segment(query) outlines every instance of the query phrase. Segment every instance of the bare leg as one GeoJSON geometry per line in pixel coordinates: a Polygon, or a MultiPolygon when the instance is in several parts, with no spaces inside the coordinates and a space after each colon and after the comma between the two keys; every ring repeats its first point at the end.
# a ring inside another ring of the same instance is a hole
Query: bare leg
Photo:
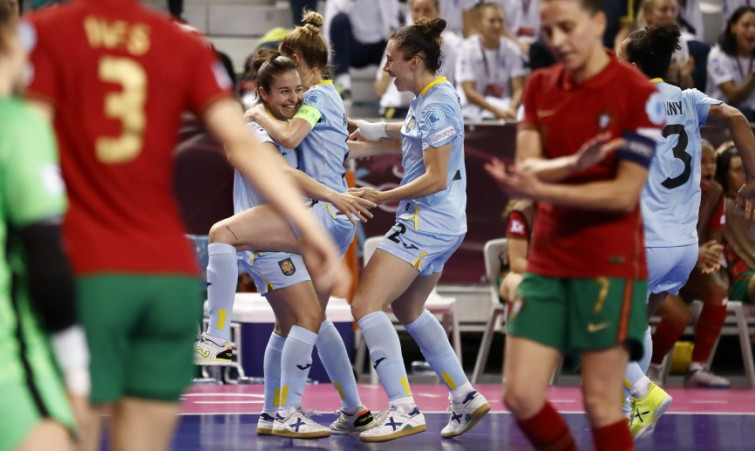
{"type": "Polygon", "coordinates": [[[209,234],[209,243],[225,243],[235,246],[238,251],[250,250],[255,251],[273,251],[301,253],[301,247],[299,241],[287,220],[268,205],[260,205],[220,221],[213,225],[209,234]]]}
{"type": "Polygon", "coordinates": [[[356,321],[371,313],[383,310],[387,305],[391,303],[404,293],[418,276],[418,271],[410,264],[380,249],[377,249],[365,268],[358,284],[352,305],[352,312],[356,321]]]}
{"type": "Polygon", "coordinates": [[[119,451],[153,450],[155,451],[168,450],[178,418],[179,406],[178,402],[164,402],[125,397],[118,402],[113,408],[111,424],[111,441],[112,449],[119,451]]]}
{"type": "Polygon", "coordinates": [[[268,296],[268,301],[274,312],[276,319],[276,333],[285,337],[294,324],[317,333],[322,322],[324,315],[312,283],[308,282],[303,282],[271,292],[268,296]]]}
{"type": "Polygon", "coordinates": [[[622,393],[617,387],[621,387],[626,366],[629,358],[628,351],[622,346],[616,346],[606,350],[582,353],[582,389],[585,408],[592,425],[597,428],[615,423],[624,419],[621,407],[623,402],[622,393]]]}
{"type": "MultiPolygon", "coordinates": [[[[509,335],[507,339],[505,362],[504,389],[504,402],[516,418],[520,420],[529,418],[541,411],[546,401],[546,393],[552,373],[560,359],[561,353],[555,349],[528,339],[509,335]]],[[[614,388],[614,392],[618,393],[617,384],[614,388]]]]}
{"type": "Polygon", "coordinates": [[[39,450],[62,451],[73,450],[73,445],[70,435],[65,427],[60,423],[47,419],[45,419],[36,424],[24,441],[17,449],[19,451],[34,451],[39,450]]]}
{"type": "Polygon", "coordinates": [[[436,273],[426,276],[418,276],[407,289],[391,304],[393,312],[402,324],[406,325],[412,323],[423,313],[425,304],[429,295],[437,284],[442,273],[436,273]]]}

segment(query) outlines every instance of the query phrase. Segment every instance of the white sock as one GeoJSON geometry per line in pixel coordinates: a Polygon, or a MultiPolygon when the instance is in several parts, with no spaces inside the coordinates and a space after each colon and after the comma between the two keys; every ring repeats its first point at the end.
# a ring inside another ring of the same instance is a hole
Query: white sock
{"type": "Polygon", "coordinates": [[[287,408],[300,406],[308,375],[312,365],[312,351],[317,337],[315,333],[299,326],[293,326],[286,339],[281,354],[281,385],[280,408],[287,408]]]}
{"type": "Polygon", "coordinates": [[[368,314],[358,321],[358,323],[369,351],[371,363],[378,374],[390,402],[412,396],[402,356],[398,334],[386,314],[382,310],[368,314]]]}
{"type": "Polygon", "coordinates": [[[273,416],[275,411],[279,407],[281,380],[281,368],[282,352],[286,339],[285,337],[272,333],[265,350],[263,360],[264,388],[264,408],[265,412],[273,416]]]}
{"type": "Polygon", "coordinates": [[[207,331],[208,335],[228,341],[230,337],[230,325],[235,297],[238,272],[235,246],[224,243],[209,243],[208,248],[207,285],[209,312],[209,325],[207,331]]]}
{"type": "Polygon", "coordinates": [[[331,382],[337,390],[342,403],[342,409],[348,413],[356,410],[362,405],[359,395],[352,365],[343,341],[335,326],[330,320],[326,319],[322,323],[318,333],[316,344],[318,354],[331,382]]]}

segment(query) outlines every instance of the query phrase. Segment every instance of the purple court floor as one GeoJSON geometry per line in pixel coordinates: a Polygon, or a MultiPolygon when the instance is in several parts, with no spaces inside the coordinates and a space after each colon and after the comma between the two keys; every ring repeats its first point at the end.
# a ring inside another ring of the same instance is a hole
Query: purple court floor
{"type": "MultiPolygon", "coordinates": [[[[186,393],[173,450],[470,450],[478,451],[497,450],[526,450],[531,449],[502,403],[500,385],[477,385],[478,390],[486,396],[492,407],[491,413],[471,431],[457,439],[441,439],[440,431],[447,421],[447,390],[441,384],[412,384],[416,401],[425,414],[428,424],[427,432],[399,440],[378,444],[364,444],[357,437],[338,436],[317,440],[295,440],[276,437],[258,437],[255,433],[256,421],[263,402],[263,385],[213,386],[196,386],[186,393]]],[[[659,423],[653,436],[636,443],[637,450],[755,450],[755,390],[741,389],[722,390],[669,388],[669,393],[675,398],[672,407],[659,423]]],[[[578,387],[552,387],[549,392],[549,398],[566,419],[581,449],[592,449],[589,425],[583,410],[578,387]]],[[[304,409],[315,409],[320,413],[313,418],[326,425],[334,419],[339,403],[335,390],[328,384],[308,385],[304,400],[304,409]]],[[[359,384],[363,402],[375,411],[386,408],[387,400],[380,386],[359,384]]]]}

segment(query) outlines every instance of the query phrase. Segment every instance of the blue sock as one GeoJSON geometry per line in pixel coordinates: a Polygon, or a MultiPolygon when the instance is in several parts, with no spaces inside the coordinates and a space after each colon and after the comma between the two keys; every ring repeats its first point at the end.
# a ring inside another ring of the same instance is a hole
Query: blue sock
{"type": "Polygon", "coordinates": [[[397,333],[387,315],[382,310],[365,315],[358,323],[369,351],[371,362],[378,374],[388,397],[389,401],[412,396],[407,377],[397,333]]]}
{"type": "Polygon", "coordinates": [[[269,413],[276,411],[279,406],[281,381],[281,372],[282,352],[286,338],[272,332],[264,353],[263,363],[264,383],[264,411],[269,413]]]}
{"type": "Polygon", "coordinates": [[[343,341],[334,324],[327,318],[320,327],[316,344],[319,357],[332,383],[336,389],[341,399],[343,409],[348,413],[352,413],[358,407],[362,405],[358,392],[352,365],[343,341]]]}
{"type": "Polygon", "coordinates": [[[436,318],[427,309],[414,321],[404,326],[419,346],[423,355],[431,367],[453,393],[455,400],[461,401],[467,393],[458,393],[460,388],[470,391],[471,386],[455,353],[449,341],[445,331],[436,318]]]}
{"type": "Polygon", "coordinates": [[[223,243],[209,243],[208,248],[209,259],[207,269],[207,285],[209,312],[209,325],[207,331],[208,335],[228,341],[230,337],[230,324],[235,296],[238,275],[236,251],[234,246],[223,243]]]}
{"type": "Polygon", "coordinates": [[[300,406],[302,397],[312,363],[312,351],[317,338],[317,334],[299,326],[292,326],[282,350],[281,365],[280,409],[300,406]]]}

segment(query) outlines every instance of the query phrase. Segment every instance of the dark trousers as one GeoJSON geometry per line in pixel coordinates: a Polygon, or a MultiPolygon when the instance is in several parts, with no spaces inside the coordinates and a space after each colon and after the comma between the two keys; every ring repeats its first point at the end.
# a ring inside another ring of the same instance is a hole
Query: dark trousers
{"type": "Polygon", "coordinates": [[[373,43],[363,43],[359,42],[354,38],[350,20],[347,14],[343,13],[339,13],[334,16],[330,26],[330,39],[332,43],[333,52],[332,57],[333,71],[335,76],[348,73],[350,67],[360,68],[370,65],[376,65],[380,63],[387,44],[386,40],[373,43]]]}

